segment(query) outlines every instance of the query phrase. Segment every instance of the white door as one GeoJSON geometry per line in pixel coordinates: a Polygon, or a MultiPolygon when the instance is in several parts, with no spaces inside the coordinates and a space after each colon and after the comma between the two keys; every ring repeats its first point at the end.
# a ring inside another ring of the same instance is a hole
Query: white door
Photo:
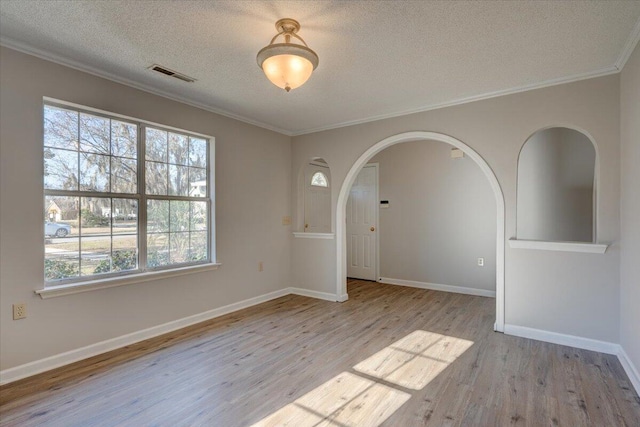
{"type": "Polygon", "coordinates": [[[352,186],[346,208],[347,258],[347,277],[377,281],[377,220],[378,164],[371,164],[363,167],[352,186]]]}
{"type": "Polygon", "coordinates": [[[331,233],[331,198],[328,167],[315,164],[309,164],[305,172],[305,179],[304,212],[305,226],[304,231],[311,233],[331,233]]]}

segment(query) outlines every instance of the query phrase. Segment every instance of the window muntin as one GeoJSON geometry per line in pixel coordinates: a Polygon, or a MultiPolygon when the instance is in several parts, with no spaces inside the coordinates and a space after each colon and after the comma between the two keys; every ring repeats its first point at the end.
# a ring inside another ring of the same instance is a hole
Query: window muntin
{"type": "Polygon", "coordinates": [[[325,174],[319,171],[314,173],[311,179],[311,184],[312,186],[323,187],[328,187],[328,180],[325,174]]]}
{"type": "Polygon", "coordinates": [[[100,277],[144,272],[153,269],[164,269],[211,262],[211,200],[209,196],[209,140],[186,132],[164,129],[160,127],[78,108],[46,102],[44,106],[44,138],[43,143],[45,210],[45,283],[50,286],[64,283],[90,280],[100,277]]]}

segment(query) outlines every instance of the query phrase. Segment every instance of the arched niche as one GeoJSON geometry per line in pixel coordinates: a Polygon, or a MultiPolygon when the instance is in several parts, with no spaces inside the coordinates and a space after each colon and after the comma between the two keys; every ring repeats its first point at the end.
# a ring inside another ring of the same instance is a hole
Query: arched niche
{"type": "Polygon", "coordinates": [[[299,232],[311,234],[326,233],[331,233],[332,228],[331,219],[331,177],[330,168],[327,162],[323,158],[315,157],[310,159],[301,167],[298,180],[299,198],[301,203],[298,203],[297,228],[299,232]]]}
{"type": "Polygon", "coordinates": [[[526,240],[552,242],[580,242],[591,243],[596,241],[596,173],[597,155],[595,145],[589,137],[580,131],[564,127],[553,127],[537,131],[528,138],[521,150],[518,162],[516,235],[518,240],[526,240]]]}

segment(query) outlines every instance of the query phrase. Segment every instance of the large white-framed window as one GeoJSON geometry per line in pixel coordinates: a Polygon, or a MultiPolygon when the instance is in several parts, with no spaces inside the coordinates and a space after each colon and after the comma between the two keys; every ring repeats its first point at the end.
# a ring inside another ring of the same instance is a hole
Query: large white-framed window
{"type": "Polygon", "coordinates": [[[45,99],[43,108],[44,222],[44,288],[66,285],[94,284],[101,280],[195,267],[215,263],[213,176],[214,141],[212,137],[60,101],[45,99]]]}

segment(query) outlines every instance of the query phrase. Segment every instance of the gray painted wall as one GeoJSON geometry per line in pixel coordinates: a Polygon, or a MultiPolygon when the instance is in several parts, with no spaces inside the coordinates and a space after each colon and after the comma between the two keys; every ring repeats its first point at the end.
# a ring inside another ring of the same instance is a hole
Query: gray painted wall
{"type": "Polygon", "coordinates": [[[291,137],[259,128],[7,49],[0,50],[0,192],[0,350],[1,370],[192,315],[287,287],[290,279],[290,226],[282,226],[282,216],[291,214],[291,137]],[[219,270],[43,300],[32,292],[43,286],[42,175],[42,96],[51,97],[214,136],[216,140],[216,206],[218,259],[223,265],[219,270]],[[28,318],[12,321],[11,305],[17,302],[27,302],[28,318]],[[264,272],[258,272],[258,261],[264,261],[264,272]]]}
{"type": "Polygon", "coordinates": [[[621,95],[621,157],[622,161],[621,174],[621,278],[620,343],[637,369],[640,369],[640,45],[638,45],[622,72],[620,89],[621,95]]]}
{"type": "MultiPolygon", "coordinates": [[[[636,51],[622,73],[472,103],[307,135],[291,138],[4,48],[0,53],[0,370],[171,321],[292,285],[335,294],[336,240],[291,239],[291,227],[281,226],[282,216],[300,205],[291,171],[298,171],[311,158],[324,157],[330,165],[332,176],[332,213],[334,220],[338,192],[351,165],[368,147],[389,136],[412,130],[427,130],[452,135],[474,148],[492,167],[500,183],[506,202],[506,238],[516,236],[516,177],[518,152],[529,135],[548,126],[573,126],[588,131],[599,148],[598,241],[612,244],[605,255],[512,249],[506,244],[506,323],[614,342],[621,342],[637,367],[640,363],[639,313],[636,306],[640,298],[640,238],[638,185],[640,181],[639,126],[640,54],[636,51]],[[216,201],[218,258],[223,264],[220,270],[44,300],[32,293],[42,286],[42,230],[32,224],[41,224],[42,196],[42,100],[43,95],[216,136],[216,201]],[[11,321],[11,303],[27,302],[29,315],[25,320],[11,321]],[[257,261],[264,261],[265,272],[257,272],[257,261]],[[620,257],[620,225],[624,235],[620,257]],[[622,183],[622,209],[620,213],[620,179],[622,183]],[[622,127],[622,156],[619,141],[622,127]]],[[[301,224],[296,209],[293,224],[301,224]]]]}
{"type": "Polygon", "coordinates": [[[524,145],[520,154],[518,163],[517,202],[517,238],[522,239],[552,241],[572,241],[593,242],[593,204],[595,160],[596,156],[594,146],[586,135],[571,129],[557,127],[536,132],[524,145]]]}
{"type": "Polygon", "coordinates": [[[379,200],[388,200],[391,207],[379,210],[380,276],[389,278],[465,287],[495,291],[496,277],[495,249],[496,245],[496,207],[492,189],[484,174],[471,158],[451,159],[451,145],[434,141],[414,141],[386,148],[369,162],[379,164],[379,200]],[[476,260],[480,257],[484,257],[485,267],[479,267],[476,260]]]}
{"type": "MultiPolygon", "coordinates": [[[[293,137],[293,169],[298,170],[311,157],[322,157],[330,164],[332,176],[332,209],[334,220],[339,191],[351,166],[369,147],[390,136],[410,131],[431,131],[453,136],[471,147],[482,156],[495,172],[505,198],[506,239],[516,236],[516,190],[518,154],[525,141],[538,130],[554,126],[562,126],[586,130],[598,145],[600,174],[597,216],[599,241],[611,244],[606,254],[571,253],[510,248],[505,241],[506,324],[515,325],[618,343],[620,298],[619,289],[619,209],[620,121],[619,75],[612,75],[445,108],[293,137]]],[[[291,274],[297,285],[323,292],[336,293],[336,244],[342,243],[337,239],[330,245],[296,239],[291,274]],[[306,272],[320,272],[320,276],[306,279],[306,272]],[[317,265],[316,259],[329,260],[329,264],[317,265]]]]}

